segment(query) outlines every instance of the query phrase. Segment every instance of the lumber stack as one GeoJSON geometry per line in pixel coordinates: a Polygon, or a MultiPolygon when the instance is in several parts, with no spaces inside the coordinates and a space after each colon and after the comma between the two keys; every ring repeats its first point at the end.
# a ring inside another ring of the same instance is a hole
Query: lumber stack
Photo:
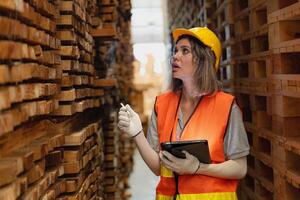
{"type": "Polygon", "coordinates": [[[99,97],[103,95],[103,91],[100,89],[94,88],[93,83],[96,74],[93,64],[93,48],[94,40],[90,33],[92,28],[91,25],[91,17],[87,11],[88,6],[88,2],[80,0],[76,1],[65,1],[61,0],[59,3],[59,8],[60,14],[57,25],[58,29],[57,34],[62,43],[60,53],[62,60],[62,65],[63,72],[62,76],[61,89],[60,93],[56,96],[59,101],[59,108],[52,114],[59,116],[68,116],[78,112],[83,112],[86,108],[100,107],[99,97]]]}
{"type": "Polygon", "coordinates": [[[102,131],[101,126],[99,129],[99,123],[92,123],[82,129],[78,131],[65,136],[65,142],[62,148],[63,150],[63,164],[64,174],[60,177],[65,183],[65,192],[62,196],[62,198],[73,199],[94,199],[98,197],[102,179],[101,174],[101,158],[103,151],[101,154],[102,148],[102,141],[101,137],[102,131]]]}
{"type": "Polygon", "coordinates": [[[235,35],[233,49],[233,61],[234,87],[236,96],[242,110],[244,116],[244,122],[251,148],[250,154],[248,157],[248,172],[245,178],[241,185],[241,198],[244,199],[250,198],[257,199],[265,198],[269,196],[272,197],[274,192],[273,171],[273,160],[271,151],[271,147],[273,143],[272,120],[272,116],[268,113],[270,92],[268,85],[268,77],[270,73],[268,68],[270,61],[270,55],[268,39],[269,35],[267,16],[268,10],[267,1],[238,1],[234,3],[234,8],[236,12],[234,25],[235,35]]]}
{"type": "Polygon", "coordinates": [[[134,165],[133,159],[134,151],[136,147],[134,143],[130,139],[123,135],[120,136],[119,152],[120,156],[119,177],[119,183],[118,187],[121,193],[121,199],[130,199],[131,195],[132,194],[128,191],[130,187],[134,187],[136,186],[129,185],[129,177],[133,169],[133,165],[134,165]]]}
{"type": "Polygon", "coordinates": [[[94,120],[99,118],[99,114],[94,111],[90,111],[61,122],[51,122],[48,120],[44,120],[38,123],[34,123],[29,127],[19,129],[13,133],[15,142],[10,140],[1,148],[0,169],[1,176],[0,183],[0,195],[1,199],[7,196],[7,199],[76,199],[99,199],[103,193],[101,189],[103,176],[100,172],[100,168],[102,164],[103,150],[101,137],[102,133],[101,123],[94,120]],[[33,140],[27,144],[22,146],[21,142],[24,144],[26,140],[21,140],[22,136],[19,134],[28,134],[22,137],[34,136],[41,131],[44,135],[33,140]],[[12,149],[9,145],[15,145],[20,147],[12,149]]]}
{"type": "Polygon", "coordinates": [[[55,34],[56,28],[55,17],[57,13],[54,5],[45,0],[35,4],[31,2],[19,1],[0,1],[0,8],[1,12],[0,21],[1,26],[0,35],[0,48],[2,49],[0,55],[0,113],[0,136],[12,131],[18,126],[34,117],[38,116],[47,115],[57,108],[58,103],[53,96],[57,94],[60,87],[57,82],[60,76],[60,71],[59,67],[60,61],[60,56],[57,51],[60,49],[60,43],[55,34]]]}
{"type": "Polygon", "coordinates": [[[54,199],[56,198],[65,191],[65,182],[57,178],[65,172],[62,165],[62,152],[59,148],[64,142],[64,137],[62,133],[54,136],[45,136],[38,139],[21,148],[14,150],[0,159],[1,172],[0,191],[0,198],[3,199],[54,199]]]}
{"type": "Polygon", "coordinates": [[[118,85],[120,89],[120,96],[126,97],[126,102],[131,102],[133,98],[129,97],[133,90],[133,79],[134,69],[133,64],[134,58],[133,53],[133,49],[130,38],[131,38],[131,25],[130,21],[131,15],[131,5],[129,0],[124,0],[119,2],[119,9],[118,7],[120,17],[118,26],[119,30],[119,42],[116,51],[116,61],[112,68],[117,72],[116,77],[118,81],[118,85]]]}
{"type": "Polygon", "coordinates": [[[109,69],[112,70],[111,66],[115,61],[115,51],[117,43],[116,40],[118,39],[117,34],[116,26],[117,20],[116,21],[117,16],[118,16],[116,12],[117,8],[117,1],[112,1],[104,0],[100,2],[100,6],[95,9],[93,19],[101,19],[101,21],[93,20],[93,28],[91,33],[95,40],[95,66],[98,71],[97,75],[101,78],[115,78],[111,76],[114,75],[114,71],[110,73],[109,69]]]}
{"type": "Polygon", "coordinates": [[[300,173],[298,165],[300,158],[300,145],[299,122],[300,118],[299,105],[300,100],[299,89],[300,70],[296,67],[299,65],[299,54],[300,50],[299,41],[299,30],[300,2],[296,1],[288,1],[276,0],[274,1],[268,1],[268,13],[269,35],[269,46],[271,53],[270,74],[269,79],[271,94],[268,104],[269,107],[268,112],[272,117],[272,127],[274,138],[271,149],[273,159],[274,191],[274,199],[297,199],[300,194],[300,173]]]}
{"type": "MultiPolygon", "coordinates": [[[[117,10],[119,6],[119,2],[115,0],[101,0],[100,2],[99,0],[100,6],[95,9],[94,11],[93,24],[92,24],[94,28],[92,32],[92,35],[97,38],[116,39],[117,39],[117,25],[119,18],[119,14],[117,10]],[[96,20],[99,19],[101,20],[96,20]]],[[[124,1],[120,1],[120,3],[122,2],[126,2],[124,1]]]]}
{"type": "Polygon", "coordinates": [[[220,62],[220,66],[219,70],[217,74],[219,78],[223,85],[224,90],[228,92],[233,93],[233,79],[234,77],[232,73],[231,74],[233,68],[232,51],[234,39],[234,8],[233,10],[234,5],[232,0],[228,0],[222,1],[218,0],[212,3],[212,7],[213,13],[211,17],[211,27],[213,31],[217,34],[222,44],[222,54],[220,62]]]}
{"type": "MultiPolygon", "coordinates": [[[[235,94],[243,113],[243,117],[251,149],[248,159],[248,172],[239,189],[239,198],[247,200],[252,199],[296,200],[300,194],[300,182],[298,165],[300,157],[299,128],[299,81],[300,74],[297,68],[299,53],[299,10],[300,6],[298,1],[271,0],[221,1],[217,0],[213,1],[208,0],[200,3],[210,5],[213,11],[211,15],[206,14],[207,19],[210,23],[209,27],[215,31],[222,41],[223,51],[220,70],[218,75],[224,86],[225,91],[235,94]]],[[[181,13],[190,12],[181,1],[168,1],[170,18],[172,18],[170,28],[185,26],[187,28],[198,25],[195,23],[190,24],[190,18],[181,13]]],[[[200,10],[205,9],[203,5],[200,10]]],[[[200,20],[205,19],[201,16],[200,20]]]]}
{"type": "MultiPolygon", "coordinates": [[[[59,199],[63,200],[72,199],[80,200],[87,199],[104,199],[104,173],[102,172],[104,155],[103,144],[102,120],[106,119],[105,108],[119,105],[120,93],[117,80],[118,70],[111,66],[130,66],[132,51],[129,30],[121,38],[123,44],[130,47],[121,47],[127,51],[118,54],[118,60],[112,59],[106,59],[106,55],[115,57],[117,51],[122,52],[119,46],[117,27],[124,17],[128,20],[122,26],[130,26],[130,1],[104,1],[100,3],[95,0],[7,0],[0,3],[0,70],[0,199],[59,199]],[[97,28],[104,26],[114,30],[112,34],[102,37],[97,28]],[[127,16],[119,14],[119,5],[128,11],[127,16]],[[103,63],[99,62],[99,48],[103,56],[103,63]]],[[[122,199],[125,189],[121,188],[118,192],[122,199]]],[[[126,81],[127,86],[122,86],[130,89],[130,81],[126,81]]],[[[123,174],[124,180],[129,177],[129,169],[127,175],[123,174]]],[[[132,76],[129,70],[124,78],[132,76]]]]}
{"type": "Polygon", "coordinates": [[[120,134],[120,132],[117,128],[117,112],[110,112],[110,116],[104,124],[107,124],[103,127],[104,143],[104,153],[103,174],[105,174],[104,181],[104,199],[118,200],[128,199],[131,195],[127,190],[129,189],[128,180],[130,174],[133,168],[133,161],[132,159],[135,147],[131,140],[126,136],[124,134],[120,134]]]}
{"type": "MultiPolygon", "coordinates": [[[[118,9],[120,17],[119,18],[118,29],[119,27],[119,41],[118,46],[116,52],[116,61],[114,67],[117,75],[116,77],[118,81],[117,83],[119,88],[121,100],[125,103],[126,102],[132,104],[134,98],[130,94],[134,93],[133,84],[133,77],[134,71],[133,63],[134,59],[133,52],[133,48],[131,42],[131,25],[130,21],[131,15],[131,4],[129,0],[123,0],[119,1],[119,5],[118,9]]],[[[119,139],[119,146],[118,153],[119,151],[118,163],[119,161],[118,170],[118,191],[120,191],[120,196],[122,200],[130,199],[131,195],[128,191],[129,187],[129,176],[133,169],[133,156],[135,147],[135,143],[129,138],[128,138],[123,134],[118,133],[117,128],[114,134],[120,134],[119,139]]],[[[115,127],[118,119],[114,118],[115,127]]],[[[117,105],[117,109],[121,106],[117,105]]]]}
{"type": "Polygon", "coordinates": [[[121,199],[121,195],[119,190],[118,189],[119,173],[120,161],[119,163],[120,156],[119,149],[120,139],[119,141],[120,135],[119,131],[117,131],[116,121],[116,117],[117,117],[116,113],[111,112],[111,113],[106,123],[105,122],[106,126],[104,126],[104,150],[105,154],[104,161],[104,172],[105,176],[104,181],[104,185],[105,199],[121,199]]]}

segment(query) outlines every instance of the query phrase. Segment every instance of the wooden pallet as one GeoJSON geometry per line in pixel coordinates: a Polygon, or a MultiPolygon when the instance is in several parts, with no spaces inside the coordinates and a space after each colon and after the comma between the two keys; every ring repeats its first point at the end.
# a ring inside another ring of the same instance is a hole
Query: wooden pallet
{"type": "MultiPolygon", "coordinates": [[[[299,15],[300,14],[298,10],[300,5],[299,2],[290,5],[286,7],[283,3],[284,2],[276,1],[277,5],[278,4],[279,8],[284,7],[286,8],[284,8],[274,12],[268,15],[268,21],[270,24],[270,30],[268,30],[272,33],[276,32],[279,33],[275,35],[273,34],[270,35],[270,48],[275,50],[275,52],[285,53],[286,52],[297,52],[299,48],[299,42],[297,36],[297,31],[299,28],[297,25],[296,21],[294,21],[299,15]]],[[[285,2],[288,3],[290,2],[285,2]]]]}
{"type": "Polygon", "coordinates": [[[233,5],[233,1],[231,0],[224,0],[226,1],[218,2],[217,0],[217,7],[213,16],[212,15],[212,19],[213,21],[215,17],[216,18],[217,24],[215,24],[215,27],[219,28],[222,27],[227,24],[232,24],[234,19],[233,5]]]}
{"type": "Polygon", "coordinates": [[[254,53],[267,52],[269,49],[268,37],[268,33],[264,34],[258,35],[252,38],[251,41],[251,52],[254,53]]]}
{"type": "Polygon", "coordinates": [[[280,11],[278,10],[286,11],[294,7],[296,3],[297,4],[300,2],[297,0],[292,1],[278,0],[269,0],[267,1],[268,5],[268,9],[270,13],[274,13],[280,11]]]}
{"type": "Polygon", "coordinates": [[[300,117],[282,117],[275,115],[273,115],[272,118],[272,130],[273,130],[275,134],[286,137],[295,136],[299,135],[300,134],[296,131],[299,127],[299,123],[300,117]]]}
{"type": "Polygon", "coordinates": [[[235,25],[234,23],[235,30],[234,28],[235,34],[236,36],[240,36],[244,34],[247,34],[250,30],[250,23],[249,10],[248,12],[244,12],[240,14],[235,17],[235,25]]]}
{"type": "Polygon", "coordinates": [[[300,99],[286,96],[278,95],[272,95],[272,114],[273,114],[284,117],[296,117],[300,116],[300,112],[298,107],[300,99]]]}
{"type": "Polygon", "coordinates": [[[300,73],[300,72],[297,67],[296,69],[294,66],[297,66],[299,62],[297,59],[297,58],[299,55],[299,53],[295,52],[293,53],[289,53],[275,54],[271,55],[272,62],[270,67],[273,72],[273,74],[291,74],[289,75],[295,74],[295,75],[300,73]]]}
{"type": "Polygon", "coordinates": [[[254,30],[258,29],[262,26],[266,26],[264,25],[268,24],[268,12],[267,1],[265,0],[260,0],[262,1],[258,1],[252,8],[250,15],[250,28],[251,26],[253,31],[254,30]]]}
{"type": "Polygon", "coordinates": [[[269,78],[269,86],[273,94],[282,95],[289,97],[299,98],[299,89],[298,85],[299,85],[298,81],[299,77],[298,73],[297,68],[292,67],[298,63],[296,62],[298,62],[296,58],[298,54],[296,53],[290,53],[286,54],[276,54],[272,55],[273,60],[272,58],[273,63],[271,65],[271,69],[274,73],[269,78]]]}
{"type": "MultiPolygon", "coordinates": [[[[276,191],[276,192],[274,195],[274,199],[277,200],[281,199],[286,200],[295,198],[293,199],[295,199],[298,197],[299,193],[299,181],[297,182],[298,181],[293,182],[282,173],[279,171],[275,170],[274,184],[276,191]]],[[[296,173],[294,179],[299,177],[296,173]]]]}

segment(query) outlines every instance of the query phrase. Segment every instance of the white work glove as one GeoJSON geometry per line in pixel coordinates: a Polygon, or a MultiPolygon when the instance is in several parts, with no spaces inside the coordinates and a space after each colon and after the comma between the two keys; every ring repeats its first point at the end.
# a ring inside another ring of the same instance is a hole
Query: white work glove
{"type": "Polygon", "coordinates": [[[132,110],[132,108],[127,104],[126,106],[122,106],[119,111],[118,116],[118,126],[120,130],[126,133],[131,137],[134,137],[141,133],[143,128],[142,129],[142,124],[138,114],[132,110]]]}
{"type": "Polygon", "coordinates": [[[185,159],[178,158],[166,151],[160,151],[159,154],[160,159],[163,165],[167,168],[174,172],[175,172],[180,175],[195,174],[197,173],[201,165],[201,164],[198,159],[194,156],[185,151],[183,151],[186,157],[185,159]]]}

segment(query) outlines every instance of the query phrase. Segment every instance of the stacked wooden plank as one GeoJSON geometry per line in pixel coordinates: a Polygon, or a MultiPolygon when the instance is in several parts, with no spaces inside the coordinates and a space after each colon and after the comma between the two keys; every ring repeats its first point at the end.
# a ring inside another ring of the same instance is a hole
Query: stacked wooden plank
{"type": "Polygon", "coordinates": [[[217,34],[221,41],[222,45],[222,54],[220,62],[220,67],[218,72],[218,76],[222,83],[225,91],[233,93],[233,78],[232,69],[233,65],[232,60],[232,50],[234,35],[234,28],[233,23],[234,18],[233,1],[231,0],[224,0],[226,1],[217,0],[212,5],[212,9],[214,12],[211,18],[211,26],[213,31],[217,34]]]}
{"type": "Polygon", "coordinates": [[[244,181],[242,181],[241,188],[241,199],[262,199],[268,197],[272,197],[274,192],[273,173],[272,144],[273,146],[273,135],[271,125],[272,120],[271,115],[269,115],[267,111],[268,110],[267,97],[260,95],[243,93],[238,91],[237,98],[242,110],[244,118],[244,122],[248,137],[249,143],[251,148],[250,153],[247,158],[248,160],[248,172],[244,181]]]}
{"type": "Polygon", "coordinates": [[[120,2],[118,10],[119,10],[120,14],[119,25],[119,42],[116,51],[116,61],[117,61],[113,67],[116,71],[117,76],[116,77],[118,81],[118,85],[120,89],[120,96],[126,97],[126,102],[130,102],[130,98],[128,94],[132,91],[133,85],[133,76],[134,72],[133,61],[134,61],[133,48],[131,44],[131,27],[130,23],[131,11],[131,6],[130,1],[124,0],[120,2]]]}
{"type": "MultiPolygon", "coordinates": [[[[57,178],[64,173],[62,165],[62,151],[58,148],[64,144],[64,138],[63,134],[52,133],[48,132],[48,134],[38,138],[21,147],[13,149],[9,147],[8,143],[4,143],[5,145],[1,148],[0,169],[0,199],[53,199],[59,196],[63,192],[65,191],[65,182],[57,178]]],[[[45,130],[45,126],[52,126],[48,123],[43,126],[39,125],[33,125],[32,127],[45,130]]],[[[20,138],[15,138],[15,142],[13,144],[19,146],[18,142],[20,138]]],[[[32,131],[27,128],[27,131],[32,131]]]]}
{"type": "Polygon", "coordinates": [[[100,5],[97,10],[96,8],[95,10],[94,23],[93,22],[94,30],[93,28],[91,35],[92,33],[93,37],[105,39],[117,39],[117,26],[116,24],[119,19],[119,15],[117,11],[118,3],[116,0],[102,0],[100,1],[100,5]],[[102,20],[95,20],[95,19],[99,18],[102,20]]]}
{"type": "Polygon", "coordinates": [[[103,27],[106,28],[116,29],[116,23],[118,15],[117,10],[117,4],[120,3],[114,0],[102,0],[101,3],[100,13],[103,24],[103,27]]]}
{"type": "Polygon", "coordinates": [[[133,51],[131,42],[130,38],[131,38],[130,20],[131,16],[131,6],[130,1],[124,0],[119,2],[115,1],[109,1],[105,0],[100,2],[101,8],[96,11],[94,18],[97,17],[101,17],[101,24],[94,24],[92,34],[95,39],[95,66],[97,70],[100,70],[98,74],[99,78],[117,79],[117,86],[121,96],[125,98],[129,101],[128,95],[132,86],[133,70],[132,61],[134,60],[133,55],[133,51]],[[104,16],[111,16],[104,19],[103,19],[104,16]],[[118,28],[115,27],[118,23],[118,28]]]}
{"type": "Polygon", "coordinates": [[[83,112],[86,108],[100,107],[99,97],[103,95],[103,90],[92,87],[95,74],[95,69],[93,66],[93,46],[94,42],[93,38],[90,34],[91,30],[91,18],[87,11],[87,2],[81,0],[71,1],[65,0],[67,1],[60,1],[59,4],[60,16],[57,23],[58,29],[57,34],[61,41],[61,47],[60,52],[62,59],[62,65],[63,72],[61,84],[61,90],[57,97],[59,101],[59,108],[52,115],[64,116],[68,116],[78,112],[83,112]]]}
{"type": "Polygon", "coordinates": [[[63,147],[63,164],[64,174],[59,178],[65,182],[65,193],[60,196],[60,198],[71,199],[95,199],[98,195],[98,191],[101,186],[101,161],[102,141],[101,137],[102,131],[101,126],[99,129],[99,123],[92,123],[82,129],[78,131],[65,136],[65,143],[63,147]]]}
{"type": "MultiPolygon", "coordinates": [[[[117,62],[114,66],[115,70],[118,72],[116,77],[118,81],[118,85],[120,94],[123,98],[120,100],[124,103],[129,103],[139,114],[141,118],[143,125],[145,125],[144,130],[147,130],[146,123],[143,123],[143,119],[148,119],[146,116],[143,118],[143,113],[140,106],[135,102],[139,101],[141,103],[142,98],[137,98],[135,89],[133,83],[134,68],[133,63],[134,60],[133,49],[130,38],[131,38],[131,25],[130,21],[131,15],[131,4],[129,0],[123,0],[119,2],[118,12],[119,11],[121,17],[119,19],[119,32],[118,36],[119,40],[118,46],[116,50],[116,58],[117,62]]],[[[132,159],[133,156],[134,142],[125,137],[121,137],[119,147],[120,154],[120,158],[119,162],[121,163],[119,170],[120,170],[118,187],[121,192],[121,199],[128,199],[131,195],[127,190],[129,187],[128,182],[129,174],[131,173],[133,164],[132,159]]]]}
{"type": "Polygon", "coordinates": [[[272,126],[274,137],[274,143],[272,148],[274,167],[274,199],[293,200],[298,198],[300,194],[300,171],[298,165],[300,161],[300,136],[299,131],[300,114],[299,109],[300,97],[299,88],[300,72],[298,67],[299,63],[300,47],[299,33],[300,1],[289,1],[275,0],[273,1],[268,1],[269,44],[272,62],[270,64],[270,69],[271,73],[269,79],[271,94],[269,106],[272,117],[272,126]]]}
{"type": "Polygon", "coordinates": [[[132,65],[133,57],[133,51],[131,41],[130,21],[131,15],[131,4],[129,0],[123,0],[119,1],[111,0],[100,0],[100,9],[96,11],[94,17],[100,17],[102,22],[94,24],[92,34],[95,40],[95,66],[98,71],[98,77],[94,82],[94,86],[104,89],[104,96],[106,105],[104,113],[110,113],[105,117],[104,126],[104,162],[102,166],[103,182],[103,199],[114,200],[128,199],[130,196],[127,191],[128,187],[128,179],[131,172],[133,163],[132,161],[134,145],[132,140],[124,139],[120,138],[120,133],[116,126],[117,120],[117,114],[115,108],[120,108],[119,103],[113,105],[121,99],[126,99],[126,102],[130,102],[129,93],[132,86],[133,69],[132,65]]]}
{"type": "Polygon", "coordinates": [[[98,76],[101,78],[111,77],[107,72],[110,67],[111,63],[114,62],[114,55],[116,42],[115,41],[117,38],[117,31],[116,27],[117,19],[119,19],[119,16],[116,11],[117,9],[117,4],[113,1],[104,0],[100,2],[100,6],[94,10],[93,23],[93,28],[91,33],[95,40],[95,68],[99,71],[98,76]],[[101,19],[100,20],[95,19],[101,19]]]}
{"type": "Polygon", "coordinates": [[[104,175],[103,185],[104,189],[104,199],[113,200],[123,200],[127,199],[131,196],[128,190],[129,186],[128,182],[129,176],[133,168],[133,159],[132,161],[135,145],[125,134],[121,134],[117,127],[117,111],[110,111],[109,118],[107,118],[107,121],[104,121],[103,131],[104,145],[104,161],[102,171],[104,175]]]}
{"type": "Polygon", "coordinates": [[[61,166],[61,151],[56,148],[63,144],[63,135],[57,135],[50,134],[46,136],[45,125],[44,120],[39,124],[33,122],[46,116],[57,108],[58,104],[54,97],[59,90],[59,85],[57,80],[60,79],[61,71],[59,67],[60,61],[60,56],[57,51],[60,49],[60,40],[55,36],[56,29],[55,16],[57,16],[55,5],[45,0],[36,2],[32,1],[18,1],[0,1],[0,22],[1,26],[0,35],[0,45],[1,49],[0,58],[0,136],[1,143],[0,160],[0,175],[1,179],[0,188],[0,199],[20,199],[54,198],[64,191],[64,183],[58,180],[58,176],[63,173],[61,166]],[[33,130],[29,127],[36,128],[33,130]]]}
{"type": "MultiPolygon", "coordinates": [[[[129,93],[132,86],[133,69],[132,65],[133,57],[133,51],[131,41],[130,21],[131,13],[131,6],[130,1],[126,0],[118,1],[114,1],[102,0],[100,4],[101,6],[95,16],[100,16],[102,24],[94,27],[92,34],[95,38],[96,54],[95,67],[101,71],[98,74],[98,79],[94,81],[96,86],[103,88],[107,107],[110,110],[105,113],[110,113],[106,118],[104,129],[104,152],[105,152],[103,168],[104,180],[104,199],[127,199],[130,195],[127,193],[128,185],[127,181],[132,170],[132,161],[133,151],[128,150],[133,145],[133,141],[126,140],[127,146],[124,141],[120,139],[120,134],[116,126],[117,121],[113,103],[119,101],[121,96],[126,102],[130,102],[129,93]],[[126,164],[122,163],[128,160],[126,164]],[[121,153],[129,153],[125,155],[121,153]]],[[[115,107],[120,108],[119,103],[115,107]]]]}
{"type": "MultiPolygon", "coordinates": [[[[94,39],[91,34],[94,14],[94,10],[99,10],[102,6],[95,0],[7,0],[0,2],[0,45],[1,49],[0,58],[0,199],[103,199],[104,195],[103,180],[104,174],[101,174],[103,156],[100,119],[105,117],[101,110],[104,104],[114,105],[118,104],[119,94],[116,80],[112,78],[107,78],[107,74],[99,70],[102,66],[95,66],[94,59],[96,54],[95,49],[101,48],[95,45],[94,39]],[[103,98],[105,86],[110,88],[105,90],[105,98],[103,98]]],[[[111,38],[101,37],[103,43],[109,41],[107,48],[102,49],[104,55],[115,55],[115,51],[109,52],[114,44],[111,40],[117,38],[116,30],[111,38]]],[[[129,62],[126,52],[132,57],[132,49],[128,48],[122,55],[129,62]]],[[[130,1],[121,1],[121,5],[130,10],[130,1]]],[[[108,27],[111,22],[102,19],[98,15],[98,21],[104,21],[108,27]]],[[[113,59],[105,59],[105,66],[109,66],[113,59]]],[[[116,15],[114,19],[116,25],[121,15],[116,15]]],[[[130,41],[130,35],[126,34],[127,41],[130,41]]],[[[123,189],[118,192],[123,195],[123,189]]],[[[103,14],[111,13],[106,10],[103,14]]],[[[129,26],[129,22],[123,25],[129,26]]],[[[112,75],[118,72],[112,71],[112,75]]],[[[122,62],[123,58],[117,61],[122,62]]],[[[113,14],[117,14],[114,9],[113,14]]]]}
{"type": "Polygon", "coordinates": [[[120,137],[119,152],[120,156],[120,160],[119,175],[118,173],[119,179],[119,184],[118,186],[121,193],[121,199],[123,200],[130,199],[131,195],[131,193],[127,190],[131,187],[136,187],[133,185],[129,186],[129,177],[133,169],[133,164],[134,164],[133,160],[133,156],[135,148],[136,148],[135,143],[124,135],[121,135],[120,137]]]}
{"type": "MultiPolygon", "coordinates": [[[[223,0],[202,1],[201,4],[209,3],[215,12],[210,18],[211,26],[219,35],[223,44],[223,53],[219,75],[227,91],[234,92],[241,107],[244,121],[251,149],[248,159],[248,173],[241,185],[240,199],[284,199],[295,200],[299,198],[300,192],[300,173],[298,165],[300,157],[299,122],[300,117],[299,102],[299,92],[300,72],[297,67],[299,54],[299,10],[300,6],[299,1],[271,0],[241,0],[237,1],[223,0]],[[231,84],[227,85],[228,80],[232,80],[231,84]],[[228,47],[232,48],[228,52],[228,47]]],[[[170,23],[170,30],[174,28],[189,24],[190,20],[186,13],[191,11],[186,8],[183,1],[168,1],[170,23]]],[[[201,16],[201,20],[206,18],[201,16]]]]}
{"type": "Polygon", "coordinates": [[[269,53],[267,11],[267,1],[262,0],[260,1],[238,1],[234,2],[234,9],[236,13],[234,20],[235,39],[233,49],[233,67],[232,71],[234,76],[234,90],[239,103],[240,103],[244,118],[244,122],[248,136],[249,142],[251,146],[251,151],[248,157],[248,172],[245,179],[242,183],[241,199],[261,199],[269,197],[272,198],[274,192],[273,171],[272,147],[273,143],[272,122],[272,117],[269,112],[269,98],[270,96],[267,79],[270,73],[269,68],[270,60],[269,53]]]}
{"type": "Polygon", "coordinates": [[[234,73],[236,81],[235,85],[237,89],[248,90],[248,92],[253,92],[262,94],[266,94],[267,90],[266,85],[266,78],[268,73],[267,68],[269,61],[268,31],[267,14],[267,6],[266,1],[248,1],[239,1],[235,3],[235,10],[239,10],[235,18],[235,42],[233,50],[235,64],[234,69],[234,73]],[[255,78],[255,82],[251,81],[255,78]]]}
{"type": "Polygon", "coordinates": [[[117,199],[121,199],[121,194],[119,190],[118,191],[119,173],[120,164],[119,160],[120,158],[119,149],[120,139],[119,141],[120,134],[118,130],[117,131],[116,120],[117,114],[112,112],[111,113],[109,119],[105,122],[106,126],[102,127],[104,128],[104,150],[105,154],[104,159],[104,172],[105,176],[104,181],[104,185],[105,199],[109,199],[112,200],[117,199]]]}
{"type": "Polygon", "coordinates": [[[45,0],[36,3],[21,1],[9,1],[0,1],[0,8],[1,12],[0,19],[1,28],[0,33],[0,48],[2,49],[0,53],[0,111],[0,136],[12,131],[18,126],[37,116],[46,115],[53,111],[57,106],[57,101],[52,97],[60,90],[56,80],[60,77],[60,72],[58,64],[60,64],[60,57],[57,51],[60,47],[60,42],[55,36],[56,26],[55,19],[56,11],[54,5],[45,0]]]}
{"type": "MultiPolygon", "coordinates": [[[[90,123],[96,120],[93,118],[99,119],[99,114],[88,113],[85,113],[72,119],[58,123],[54,123],[47,121],[33,125],[25,130],[19,130],[28,135],[36,135],[31,132],[45,132],[43,136],[36,139],[21,147],[14,149],[8,153],[4,150],[12,149],[8,145],[14,145],[13,141],[9,143],[5,143],[5,146],[1,148],[1,153],[6,153],[1,156],[0,161],[1,165],[0,170],[1,177],[0,182],[0,199],[7,195],[7,199],[78,199],[94,199],[101,196],[102,176],[100,173],[100,168],[102,164],[102,157],[103,152],[102,147],[103,142],[101,138],[102,130],[98,122],[90,123]],[[76,131],[78,127],[83,127],[76,131]]],[[[21,138],[14,138],[16,146],[21,145],[17,143],[21,138]]]]}
{"type": "MultiPolygon", "coordinates": [[[[33,166],[27,171],[23,171],[24,175],[20,175],[21,184],[21,188],[25,189],[23,194],[21,189],[20,199],[53,199],[57,198],[61,193],[65,192],[65,183],[63,180],[59,180],[58,177],[62,175],[64,172],[62,165],[62,151],[58,147],[62,146],[64,142],[64,138],[62,134],[51,137],[46,136],[38,139],[28,145],[28,147],[23,148],[20,153],[26,151],[29,153],[33,151],[33,166]],[[27,150],[30,149],[30,151],[27,150]]],[[[26,156],[27,160],[26,164],[30,164],[30,157],[26,156]]],[[[19,150],[18,150],[9,155],[15,156],[19,150]]]]}

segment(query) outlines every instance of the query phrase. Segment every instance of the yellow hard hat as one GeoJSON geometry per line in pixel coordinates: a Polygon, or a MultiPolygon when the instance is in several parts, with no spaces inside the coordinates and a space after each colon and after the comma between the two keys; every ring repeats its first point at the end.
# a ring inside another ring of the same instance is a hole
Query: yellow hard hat
{"type": "Polygon", "coordinates": [[[188,29],[180,28],[176,29],[172,32],[174,41],[176,41],[177,43],[178,38],[182,35],[189,35],[194,37],[201,41],[202,43],[211,48],[214,53],[216,58],[215,69],[217,71],[219,67],[219,65],[221,54],[222,49],[221,48],[221,43],[220,41],[213,31],[212,31],[206,27],[193,27],[195,28],[188,29]]]}

